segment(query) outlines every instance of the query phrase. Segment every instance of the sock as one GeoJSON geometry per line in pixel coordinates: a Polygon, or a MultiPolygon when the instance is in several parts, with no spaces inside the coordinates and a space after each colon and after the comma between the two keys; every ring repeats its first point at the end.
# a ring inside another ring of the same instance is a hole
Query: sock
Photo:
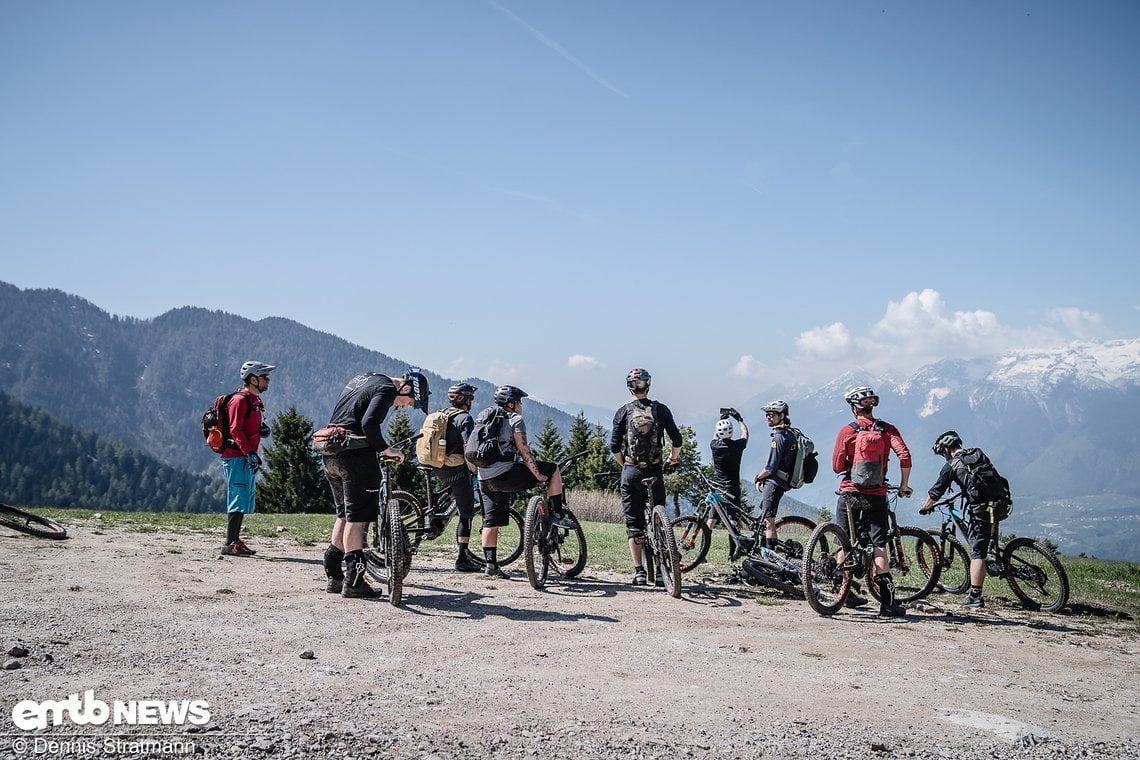
{"type": "Polygon", "coordinates": [[[497,567],[497,560],[496,556],[497,552],[496,547],[484,547],[484,557],[489,567],[497,567]]]}
{"type": "Polygon", "coordinates": [[[243,513],[239,512],[232,512],[228,514],[226,545],[231,545],[238,540],[243,519],[243,513]]]}
{"type": "Polygon", "coordinates": [[[327,578],[334,578],[340,580],[344,580],[344,572],[342,567],[342,563],[345,557],[345,553],[334,545],[330,545],[325,551],[323,558],[323,563],[327,578]]]}
{"type": "Polygon", "coordinates": [[[469,545],[464,543],[457,543],[457,559],[463,559],[466,550],[469,545]]]}
{"type": "Polygon", "coordinates": [[[979,586],[971,586],[969,593],[970,596],[976,598],[982,596],[983,587],[979,586]]]}
{"type": "Polygon", "coordinates": [[[344,555],[345,568],[344,585],[354,587],[360,585],[363,581],[365,557],[363,550],[355,550],[344,555]]]}

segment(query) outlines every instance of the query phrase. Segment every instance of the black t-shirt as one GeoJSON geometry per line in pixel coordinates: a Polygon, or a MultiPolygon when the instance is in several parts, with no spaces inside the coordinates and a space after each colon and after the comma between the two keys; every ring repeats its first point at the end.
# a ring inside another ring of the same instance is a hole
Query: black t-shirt
{"type": "Polygon", "coordinates": [[[465,444],[473,430],[474,421],[470,413],[464,410],[460,410],[452,415],[448,420],[446,431],[446,445],[445,452],[449,455],[456,454],[463,455],[465,444]]]}
{"type": "Polygon", "coordinates": [[[734,484],[739,481],[742,456],[748,440],[744,438],[727,440],[714,438],[710,444],[712,456],[712,463],[717,479],[723,481],[727,484],[734,484]]]}
{"type": "Polygon", "coordinates": [[[367,445],[377,452],[382,452],[389,447],[382,434],[382,424],[396,397],[397,389],[391,378],[380,373],[365,373],[355,377],[346,385],[332,413],[329,424],[343,426],[353,435],[366,437],[367,445]]]}

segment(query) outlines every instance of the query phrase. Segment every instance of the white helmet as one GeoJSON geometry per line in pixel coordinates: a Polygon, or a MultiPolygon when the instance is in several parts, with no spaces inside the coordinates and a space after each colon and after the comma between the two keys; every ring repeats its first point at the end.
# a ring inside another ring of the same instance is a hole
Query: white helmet
{"type": "Polygon", "coordinates": [[[266,375],[276,368],[276,365],[271,365],[258,361],[247,361],[241,366],[240,373],[241,378],[244,382],[252,376],[266,375]]]}
{"type": "Polygon", "coordinates": [[[732,421],[729,419],[721,419],[716,422],[715,429],[715,437],[722,440],[727,440],[732,439],[734,432],[734,427],[732,421]]]}
{"type": "Polygon", "coordinates": [[[879,397],[870,387],[860,386],[854,386],[845,391],[844,398],[849,405],[858,407],[877,406],[879,402],[879,397]]]}

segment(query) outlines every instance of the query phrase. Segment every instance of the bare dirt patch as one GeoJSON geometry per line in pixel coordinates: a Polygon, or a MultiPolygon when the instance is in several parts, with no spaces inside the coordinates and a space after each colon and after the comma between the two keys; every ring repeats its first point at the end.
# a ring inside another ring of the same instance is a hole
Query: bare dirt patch
{"type": "MultiPolygon", "coordinates": [[[[206,699],[212,720],[205,728],[60,725],[38,733],[45,740],[79,731],[84,736],[175,737],[208,757],[749,757],[985,757],[1140,756],[1140,638],[1134,625],[1075,616],[1031,614],[1007,607],[970,613],[948,600],[896,623],[859,610],[822,619],[801,602],[688,577],[683,599],[671,599],[658,589],[630,587],[625,576],[588,568],[581,579],[540,592],[529,588],[519,562],[507,582],[454,573],[445,561],[416,558],[401,607],[325,594],[319,547],[301,547],[286,539],[258,541],[258,557],[216,559],[217,536],[77,530],[73,539],[59,543],[0,533],[0,641],[28,648],[18,668],[0,673],[0,757],[32,757],[13,743],[31,737],[13,727],[12,706],[23,700],[58,700],[90,690],[102,701],[206,699]]],[[[51,756],[111,756],[61,744],[51,756]]],[[[136,745],[112,755],[170,757],[136,745]]]]}

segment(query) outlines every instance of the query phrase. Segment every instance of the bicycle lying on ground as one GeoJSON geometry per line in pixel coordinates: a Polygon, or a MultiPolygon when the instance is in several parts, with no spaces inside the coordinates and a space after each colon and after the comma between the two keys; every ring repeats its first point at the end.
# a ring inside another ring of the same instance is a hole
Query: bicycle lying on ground
{"type": "MultiPolygon", "coordinates": [[[[756,518],[733,503],[723,488],[712,480],[698,467],[695,472],[703,484],[710,490],[692,515],[686,515],[673,519],[672,524],[676,532],[682,572],[688,572],[706,560],[711,545],[712,531],[707,522],[714,514],[725,526],[729,534],[729,561],[756,554],[764,526],[763,520],[756,518]]],[[[783,558],[797,563],[802,559],[804,547],[816,524],[810,519],[790,514],[776,521],[777,545],[772,549],[783,558]]]]}
{"type": "MultiPolygon", "coordinates": [[[[823,522],[816,527],[807,541],[802,561],[802,580],[805,597],[811,607],[820,615],[833,615],[845,603],[857,578],[865,579],[872,595],[878,600],[879,591],[874,579],[873,548],[862,510],[848,507],[848,525],[845,529],[833,522],[823,522]]],[[[923,598],[935,588],[941,568],[941,556],[934,538],[923,529],[911,526],[898,527],[895,512],[898,490],[892,486],[888,490],[889,535],[886,549],[890,572],[895,584],[895,604],[905,605],[923,598]]]]}
{"type": "Polygon", "coordinates": [[[402,517],[407,508],[405,500],[411,495],[391,489],[391,464],[397,459],[377,454],[383,475],[379,495],[379,513],[377,521],[366,527],[365,570],[368,575],[387,588],[389,604],[397,606],[402,602],[403,584],[411,565],[412,548],[402,517]]]}
{"type": "MultiPolygon", "coordinates": [[[[1054,612],[1061,610],[1068,601],[1070,586],[1066,571],[1057,555],[1045,544],[1035,539],[1026,537],[1013,537],[1003,544],[999,536],[991,538],[990,555],[986,562],[987,577],[1005,578],[1014,594],[1027,609],[1054,612]]],[[[944,515],[942,525],[934,535],[939,545],[941,562],[937,572],[942,590],[956,594],[964,594],[969,588],[970,554],[956,534],[959,530],[963,537],[968,536],[969,515],[962,493],[954,493],[932,505],[944,515]]]]}
{"type": "Polygon", "coordinates": [[[60,540],[69,538],[66,529],[61,525],[53,520],[27,512],[5,504],[0,504],[0,525],[18,531],[37,537],[60,540]]]}
{"type": "MultiPolygon", "coordinates": [[[[555,524],[545,492],[534,496],[528,501],[523,531],[523,549],[528,580],[533,588],[542,590],[551,571],[562,578],[574,578],[584,569],[587,559],[586,539],[582,527],[568,505],[568,493],[563,491],[563,512],[573,523],[573,528],[555,524]]],[[[582,451],[557,463],[564,478],[568,467],[589,452],[582,451]]],[[[539,488],[545,488],[545,484],[540,484],[539,488]]]]}

